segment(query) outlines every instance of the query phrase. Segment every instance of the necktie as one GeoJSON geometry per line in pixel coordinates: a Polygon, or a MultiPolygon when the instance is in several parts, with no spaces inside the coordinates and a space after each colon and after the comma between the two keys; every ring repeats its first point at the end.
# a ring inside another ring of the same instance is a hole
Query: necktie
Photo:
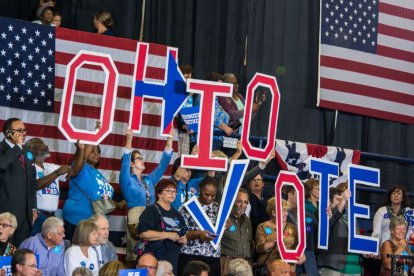
{"type": "Polygon", "coordinates": [[[20,155],[19,155],[18,159],[20,163],[21,164],[23,169],[25,170],[26,169],[25,166],[25,162],[23,154],[22,154],[20,155]]]}

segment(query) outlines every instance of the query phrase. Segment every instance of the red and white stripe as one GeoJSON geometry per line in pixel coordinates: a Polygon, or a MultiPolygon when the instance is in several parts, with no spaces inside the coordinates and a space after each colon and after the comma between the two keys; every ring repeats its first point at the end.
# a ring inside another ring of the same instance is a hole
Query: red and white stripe
{"type": "Polygon", "coordinates": [[[373,54],[322,44],[320,46],[320,64],[319,93],[318,106],[390,120],[414,124],[414,4],[412,0],[380,0],[379,5],[377,53],[373,54]]]}

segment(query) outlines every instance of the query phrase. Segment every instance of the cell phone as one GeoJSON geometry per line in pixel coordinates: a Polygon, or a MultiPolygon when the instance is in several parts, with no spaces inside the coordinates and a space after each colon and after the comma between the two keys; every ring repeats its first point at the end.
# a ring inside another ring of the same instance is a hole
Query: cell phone
{"type": "Polygon", "coordinates": [[[240,121],[238,120],[229,125],[229,127],[233,129],[234,131],[238,130],[241,126],[242,125],[240,121]]]}
{"type": "Polygon", "coordinates": [[[184,236],[188,231],[188,227],[182,227],[179,232],[178,235],[180,237],[184,236]]]}
{"type": "Polygon", "coordinates": [[[12,139],[13,137],[12,133],[9,131],[7,131],[6,134],[9,139],[12,139]]]}

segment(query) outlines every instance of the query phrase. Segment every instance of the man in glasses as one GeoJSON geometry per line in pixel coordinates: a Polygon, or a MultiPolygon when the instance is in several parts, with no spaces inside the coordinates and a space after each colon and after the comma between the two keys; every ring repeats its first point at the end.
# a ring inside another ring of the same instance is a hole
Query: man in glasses
{"type": "Polygon", "coordinates": [[[24,124],[19,118],[10,118],[4,122],[3,127],[4,140],[0,144],[0,213],[7,212],[11,212],[16,216],[18,224],[17,228],[11,242],[18,247],[22,241],[29,236],[34,221],[37,217],[36,206],[36,196],[35,192],[36,182],[36,173],[34,165],[34,155],[24,145],[26,134],[26,129],[24,124]]]}
{"type": "Polygon", "coordinates": [[[37,267],[37,262],[36,258],[34,254],[31,250],[27,249],[19,249],[17,250],[16,250],[12,257],[12,261],[11,266],[12,270],[12,274],[18,276],[33,276],[42,275],[40,270],[37,267]]]}

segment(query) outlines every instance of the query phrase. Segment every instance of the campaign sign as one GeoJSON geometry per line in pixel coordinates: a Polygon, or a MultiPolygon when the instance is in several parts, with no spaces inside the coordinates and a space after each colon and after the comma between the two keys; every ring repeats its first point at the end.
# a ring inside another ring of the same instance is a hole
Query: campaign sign
{"type": "Polygon", "coordinates": [[[200,109],[197,105],[196,107],[185,107],[180,110],[180,114],[186,125],[187,125],[188,129],[192,130],[195,133],[199,132],[198,131],[199,115],[200,109]]]}
{"type": "Polygon", "coordinates": [[[4,275],[9,276],[13,275],[12,274],[11,267],[11,261],[12,257],[10,256],[3,256],[5,257],[0,257],[0,271],[1,269],[5,270],[6,274],[4,275]]]}
{"type": "Polygon", "coordinates": [[[120,270],[119,272],[119,276],[147,276],[148,274],[148,269],[144,268],[140,268],[142,269],[128,269],[120,270]]]}

